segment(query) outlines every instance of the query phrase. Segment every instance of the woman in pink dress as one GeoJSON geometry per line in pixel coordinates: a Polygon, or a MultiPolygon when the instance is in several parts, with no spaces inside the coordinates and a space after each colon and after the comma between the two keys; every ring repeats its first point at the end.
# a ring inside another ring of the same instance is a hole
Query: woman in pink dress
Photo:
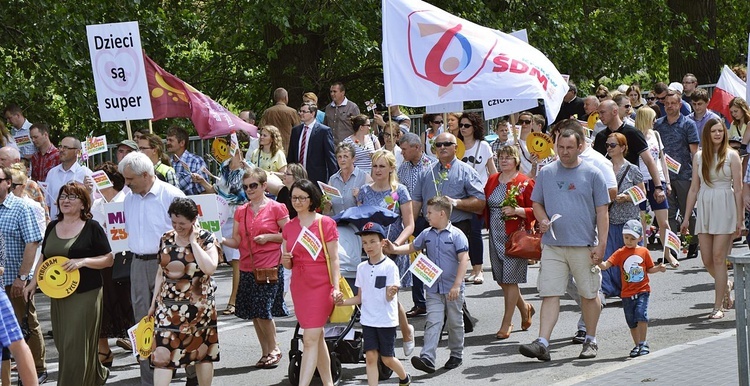
{"type": "Polygon", "coordinates": [[[287,269],[292,269],[291,293],[299,325],[304,329],[303,336],[304,353],[300,369],[299,385],[309,385],[316,367],[325,386],[333,386],[328,349],[325,342],[323,329],[334,307],[333,299],[340,294],[339,287],[338,233],[335,221],[314,211],[321,205],[321,193],[315,185],[308,180],[300,180],[293,184],[291,190],[291,202],[298,215],[284,226],[282,233],[282,264],[287,269]],[[328,266],[324,248],[321,247],[316,256],[311,256],[309,251],[302,244],[296,242],[300,234],[305,228],[321,242],[325,243],[330,261],[330,267],[328,266]],[[329,279],[329,268],[331,273],[332,279],[329,279]]]}

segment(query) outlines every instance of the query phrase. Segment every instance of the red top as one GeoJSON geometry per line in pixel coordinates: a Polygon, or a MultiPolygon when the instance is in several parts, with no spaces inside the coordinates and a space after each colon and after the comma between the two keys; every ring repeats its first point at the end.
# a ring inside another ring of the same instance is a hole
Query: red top
{"type": "Polygon", "coordinates": [[[641,293],[650,292],[649,278],[647,271],[654,266],[654,264],[647,248],[639,246],[635,248],[622,247],[613,253],[608,260],[612,265],[620,267],[622,282],[621,298],[626,298],[641,293]]]}
{"type": "MultiPolygon", "coordinates": [[[[512,186],[518,186],[528,181],[527,185],[517,198],[518,206],[524,208],[526,219],[519,217],[514,220],[506,220],[505,223],[506,234],[510,235],[519,228],[525,220],[525,229],[531,229],[532,222],[536,221],[533,213],[531,195],[535,184],[535,180],[519,172],[516,177],[507,183],[506,191],[506,195],[509,193],[512,186]]],[[[498,186],[501,173],[495,173],[489,177],[484,189],[485,197],[488,198],[498,186]]],[[[485,228],[489,223],[489,206],[487,204],[484,210],[485,228]]]]}
{"type": "Polygon", "coordinates": [[[31,176],[32,180],[39,182],[44,182],[49,171],[54,167],[61,163],[59,159],[59,150],[54,145],[50,144],[48,151],[44,154],[40,154],[38,151],[32,155],[31,162],[32,170],[32,174],[31,176]]]}
{"type": "Polygon", "coordinates": [[[257,235],[280,233],[281,229],[278,225],[278,221],[289,216],[286,206],[273,200],[268,200],[267,204],[256,214],[250,209],[250,203],[246,203],[236,209],[234,220],[239,223],[240,246],[239,244],[240,258],[239,267],[241,271],[252,272],[254,268],[271,268],[279,265],[281,256],[281,243],[269,242],[258,244],[253,240],[257,235]]]}

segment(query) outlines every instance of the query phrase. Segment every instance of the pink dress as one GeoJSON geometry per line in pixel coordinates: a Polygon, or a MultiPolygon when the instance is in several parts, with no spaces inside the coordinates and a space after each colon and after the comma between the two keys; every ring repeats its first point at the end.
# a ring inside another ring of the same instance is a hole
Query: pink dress
{"type": "MultiPolygon", "coordinates": [[[[304,247],[298,243],[292,251],[292,277],[290,289],[295,308],[295,313],[301,328],[321,328],[326,324],[334,306],[332,295],[333,288],[328,275],[328,267],[323,247],[315,260],[304,247]]],[[[317,219],[309,229],[321,242],[330,242],[338,239],[339,235],[335,221],[324,215],[321,220],[324,235],[322,238],[319,231],[319,223],[317,219]]],[[[302,230],[298,216],[285,225],[282,234],[288,249],[293,246],[302,230]]]]}

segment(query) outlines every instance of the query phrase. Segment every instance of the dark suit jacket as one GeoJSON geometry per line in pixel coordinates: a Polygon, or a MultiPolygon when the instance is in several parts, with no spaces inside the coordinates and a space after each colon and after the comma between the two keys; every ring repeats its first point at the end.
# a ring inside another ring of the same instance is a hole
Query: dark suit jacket
{"type": "MultiPolygon", "coordinates": [[[[317,185],[318,180],[327,184],[330,177],[338,171],[338,166],[335,158],[333,136],[331,128],[315,121],[309,133],[310,137],[306,150],[307,154],[307,162],[304,166],[308,174],[308,179],[317,185]]],[[[299,144],[304,126],[304,123],[292,128],[292,130],[287,158],[287,163],[299,163],[299,144]]]]}

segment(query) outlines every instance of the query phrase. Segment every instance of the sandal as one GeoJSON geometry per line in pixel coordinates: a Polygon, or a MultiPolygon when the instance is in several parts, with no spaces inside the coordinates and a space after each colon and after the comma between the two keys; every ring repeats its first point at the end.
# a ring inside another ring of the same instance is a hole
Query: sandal
{"type": "Polygon", "coordinates": [[[722,319],[724,316],[724,312],[720,309],[714,309],[710,315],[709,315],[708,319],[716,320],[718,319],[722,319]]]}
{"type": "Polygon", "coordinates": [[[111,350],[107,353],[98,352],[100,362],[103,366],[107,368],[111,368],[112,366],[114,356],[112,351],[111,350]]]}
{"type": "Polygon", "coordinates": [[[235,312],[235,305],[233,304],[228,304],[226,309],[221,313],[224,315],[233,315],[235,312]]]}
{"type": "Polygon", "coordinates": [[[484,281],[483,276],[476,276],[474,280],[473,279],[473,284],[478,285],[480,285],[484,283],[484,281]]]}
{"type": "Polygon", "coordinates": [[[512,323],[507,329],[503,330],[503,328],[501,328],[497,331],[496,335],[496,339],[502,340],[507,339],[508,339],[511,334],[513,327],[512,323]]]}
{"type": "Polygon", "coordinates": [[[645,343],[640,346],[639,356],[648,355],[650,352],[649,344],[645,343]]]}
{"type": "Polygon", "coordinates": [[[282,357],[282,353],[279,349],[276,353],[272,353],[270,354],[266,357],[267,359],[265,363],[263,368],[270,369],[278,367],[282,357]]]}
{"type": "Polygon", "coordinates": [[[532,304],[528,303],[527,304],[527,310],[522,315],[522,322],[521,327],[523,331],[527,331],[530,327],[532,324],[532,318],[535,313],[535,310],[532,304]]]}
{"type": "Polygon", "coordinates": [[[261,357],[255,365],[256,368],[265,368],[266,364],[267,361],[269,356],[267,355],[265,355],[261,357]]]}
{"type": "Polygon", "coordinates": [[[731,295],[731,291],[733,290],[733,283],[732,281],[728,281],[727,286],[727,290],[724,296],[722,308],[726,310],[731,309],[733,308],[734,302],[731,295]]]}
{"type": "Polygon", "coordinates": [[[634,358],[640,355],[641,346],[639,345],[637,345],[630,351],[629,356],[629,357],[634,358]]]}

